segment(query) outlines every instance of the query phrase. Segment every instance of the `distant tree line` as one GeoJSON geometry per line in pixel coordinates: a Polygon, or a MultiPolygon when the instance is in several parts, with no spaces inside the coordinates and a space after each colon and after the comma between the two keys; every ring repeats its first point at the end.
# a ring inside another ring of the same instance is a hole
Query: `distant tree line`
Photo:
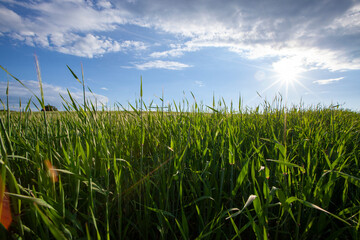
{"type": "Polygon", "coordinates": [[[49,104],[45,106],[46,107],[40,110],[42,111],[58,111],[58,109],[56,107],[49,104]]]}

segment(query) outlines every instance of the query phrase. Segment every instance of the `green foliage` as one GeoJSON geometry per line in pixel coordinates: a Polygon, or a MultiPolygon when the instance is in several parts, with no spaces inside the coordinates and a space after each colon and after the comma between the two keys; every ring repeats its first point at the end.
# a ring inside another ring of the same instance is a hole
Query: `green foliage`
{"type": "Polygon", "coordinates": [[[147,110],[142,98],[128,111],[119,106],[117,111],[95,111],[96,107],[92,103],[76,104],[69,91],[70,102],[63,101],[67,111],[44,115],[28,110],[21,113],[2,113],[0,133],[2,173],[6,173],[6,183],[13,206],[13,214],[17,217],[7,234],[25,239],[76,239],[83,238],[130,239],[320,239],[359,239],[360,213],[360,175],[359,171],[360,141],[359,113],[330,108],[301,109],[295,107],[287,110],[287,126],[284,130],[284,108],[279,100],[261,107],[263,111],[239,108],[238,112],[226,106],[224,101],[214,102],[210,110],[199,103],[190,106],[188,99],[168,107],[177,111],[168,112],[147,110]],[[53,167],[44,163],[50,159],[53,167]],[[51,177],[56,172],[57,182],[51,177]],[[42,127],[45,120],[49,128],[42,127]]]}
{"type": "Polygon", "coordinates": [[[58,109],[56,107],[49,104],[48,105],[44,105],[46,106],[41,110],[44,111],[58,111],[58,109]]]}

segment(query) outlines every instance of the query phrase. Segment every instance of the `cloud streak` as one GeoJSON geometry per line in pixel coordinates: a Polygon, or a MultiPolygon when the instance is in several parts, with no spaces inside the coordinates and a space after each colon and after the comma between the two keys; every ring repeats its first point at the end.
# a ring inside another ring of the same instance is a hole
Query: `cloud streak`
{"type": "Polygon", "coordinates": [[[195,84],[199,87],[204,87],[205,85],[203,81],[195,81],[195,84]]]}
{"type": "Polygon", "coordinates": [[[320,85],[324,85],[331,84],[331,83],[339,81],[344,79],[344,77],[340,77],[338,78],[326,79],[313,81],[313,83],[319,84],[320,85]]]}
{"type": "Polygon", "coordinates": [[[173,61],[169,61],[155,60],[156,61],[151,61],[143,63],[138,63],[134,64],[134,67],[140,70],[157,69],[179,70],[180,70],[191,67],[191,65],[186,64],[178,62],[173,61]]]}

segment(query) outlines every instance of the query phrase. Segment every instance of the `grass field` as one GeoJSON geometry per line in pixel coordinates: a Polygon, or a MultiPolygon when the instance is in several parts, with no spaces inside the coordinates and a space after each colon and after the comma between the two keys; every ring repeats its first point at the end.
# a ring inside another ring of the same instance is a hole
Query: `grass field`
{"type": "MultiPolygon", "coordinates": [[[[8,229],[1,225],[1,233],[9,238],[34,239],[270,239],[359,239],[360,215],[360,114],[334,107],[316,107],[305,109],[299,107],[285,108],[279,99],[271,104],[266,102],[259,108],[253,110],[241,108],[234,110],[221,101],[215,102],[210,108],[185,101],[178,105],[172,104],[170,112],[148,111],[141,98],[131,111],[95,111],[94,106],[89,103],[85,106],[74,101],[64,102],[68,112],[31,112],[29,108],[20,113],[5,111],[1,114],[0,134],[1,148],[1,199],[2,223],[10,217],[6,206],[10,206],[12,222],[8,229]]],[[[38,97],[40,105],[45,103],[44,98],[38,97]]]]}

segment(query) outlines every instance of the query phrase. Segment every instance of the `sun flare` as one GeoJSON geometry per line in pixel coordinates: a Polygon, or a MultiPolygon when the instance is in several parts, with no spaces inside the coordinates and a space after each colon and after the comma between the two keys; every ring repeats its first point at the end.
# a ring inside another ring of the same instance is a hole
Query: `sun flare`
{"type": "Polygon", "coordinates": [[[277,81],[278,80],[279,80],[284,83],[291,83],[298,80],[300,74],[304,71],[300,61],[296,59],[285,58],[275,63],[273,63],[273,68],[276,74],[277,81]]]}

